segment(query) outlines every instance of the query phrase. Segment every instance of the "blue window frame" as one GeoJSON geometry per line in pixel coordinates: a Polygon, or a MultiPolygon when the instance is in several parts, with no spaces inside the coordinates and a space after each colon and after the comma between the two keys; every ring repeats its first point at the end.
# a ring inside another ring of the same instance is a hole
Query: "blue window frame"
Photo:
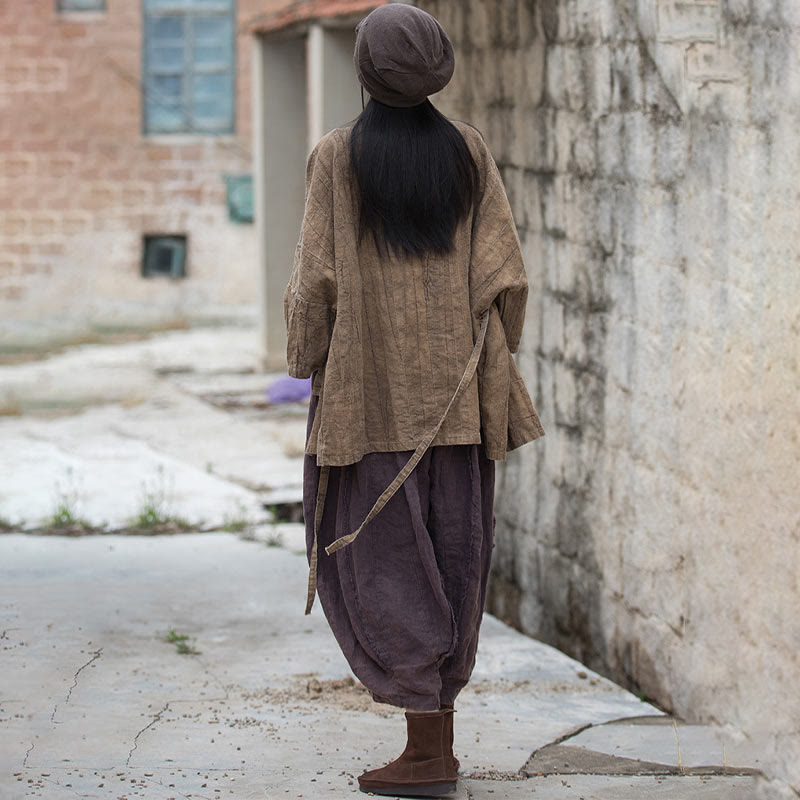
{"type": "Polygon", "coordinates": [[[80,11],[91,11],[102,12],[106,10],[106,4],[105,0],[57,0],[57,8],[59,12],[80,11]]]}
{"type": "Polygon", "coordinates": [[[229,133],[234,131],[235,61],[234,34],[235,13],[234,0],[144,0],[144,69],[143,94],[144,132],[149,133],[229,133]]]}

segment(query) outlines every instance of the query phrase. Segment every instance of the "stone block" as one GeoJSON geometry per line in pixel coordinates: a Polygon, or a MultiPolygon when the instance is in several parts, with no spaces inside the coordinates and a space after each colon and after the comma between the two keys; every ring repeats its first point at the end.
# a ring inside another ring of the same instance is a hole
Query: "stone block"
{"type": "Polygon", "coordinates": [[[541,14],[537,7],[536,3],[531,2],[531,0],[514,0],[519,5],[519,43],[521,48],[529,48],[535,44],[543,50],[545,45],[545,38],[541,18],[541,14]]]}
{"type": "Polygon", "coordinates": [[[597,0],[594,4],[594,35],[603,42],[607,42],[617,37],[624,28],[622,23],[619,17],[616,5],[613,0],[597,0]]]}
{"type": "Polygon", "coordinates": [[[539,582],[542,596],[547,597],[547,605],[550,615],[553,620],[562,624],[567,623],[569,619],[569,600],[572,581],[571,576],[571,561],[550,549],[539,550],[540,567],[539,574],[539,582]]]}
{"type": "Polygon", "coordinates": [[[625,159],[623,148],[624,116],[618,113],[611,113],[597,120],[597,147],[598,175],[602,177],[619,180],[623,180],[627,177],[625,169],[625,159]]]}
{"type": "Polygon", "coordinates": [[[617,239],[616,216],[616,209],[613,192],[598,190],[594,200],[593,228],[592,233],[594,238],[590,241],[598,246],[604,254],[610,254],[615,250],[617,239]]]}
{"type": "Polygon", "coordinates": [[[616,206],[614,210],[614,220],[616,232],[616,246],[624,248],[626,252],[621,252],[620,257],[624,259],[628,257],[631,251],[635,251],[642,236],[647,236],[648,232],[642,230],[641,223],[642,209],[635,194],[628,185],[621,184],[614,188],[613,194],[616,206]]]}
{"type": "Polygon", "coordinates": [[[512,150],[512,145],[518,134],[511,123],[514,118],[514,109],[508,106],[496,105],[490,111],[487,135],[487,140],[490,144],[492,154],[499,165],[507,165],[514,162],[512,150]]]}
{"type": "Polygon", "coordinates": [[[639,228],[644,233],[637,236],[634,246],[641,256],[652,261],[653,267],[675,262],[679,246],[678,216],[680,200],[671,190],[655,186],[641,191],[640,198],[639,228]]]}
{"type": "Polygon", "coordinates": [[[752,2],[749,22],[752,27],[768,28],[777,29],[785,25],[788,20],[787,16],[791,15],[790,7],[794,4],[789,0],[761,0],[761,2],[752,2]]]}
{"type": "Polygon", "coordinates": [[[624,174],[631,180],[647,184],[653,182],[654,176],[655,125],[645,113],[638,111],[633,111],[624,115],[623,124],[622,158],[624,159],[624,174]]]}
{"type": "Polygon", "coordinates": [[[467,15],[467,33],[469,41],[472,47],[481,49],[489,47],[491,43],[492,14],[496,13],[492,8],[489,3],[477,2],[479,3],[472,2],[467,15]]]}
{"type": "Polygon", "coordinates": [[[563,106],[565,92],[564,88],[565,76],[565,53],[569,49],[569,45],[549,44],[546,51],[545,72],[545,81],[546,97],[548,104],[556,106],[563,106]]]}
{"type": "Polygon", "coordinates": [[[611,50],[612,89],[611,94],[611,104],[613,108],[625,110],[642,107],[644,95],[643,76],[645,67],[642,61],[641,52],[637,43],[623,42],[611,50]]]}
{"type": "Polygon", "coordinates": [[[562,350],[565,360],[569,363],[586,363],[587,359],[586,336],[586,326],[588,322],[584,308],[571,307],[563,313],[562,328],[562,334],[564,342],[562,350]]]}
{"type": "Polygon", "coordinates": [[[515,222],[518,228],[522,227],[524,220],[523,196],[524,190],[524,182],[523,169],[509,165],[505,167],[500,171],[515,222]]]}
{"type": "MultiPolygon", "coordinates": [[[[523,51],[512,49],[504,49],[498,59],[497,74],[500,93],[499,96],[503,103],[508,104],[520,103],[520,95],[527,91],[523,84],[528,79],[526,59],[523,51]]],[[[537,77],[534,73],[529,77],[535,82],[537,77]]]]}
{"type": "Polygon", "coordinates": [[[595,174],[597,166],[597,147],[595,127],[585,114],[570,112],[559,112],[557,116],[557,163],[559,171],[565,170],[577,175],[589,177],[595,174]]]}
{"type": "Polygon", "coordinates": [[[464,67],[469,73],[469,81],[471,85],[470,96],[473,106],[487,106],[498,98],[500,93],[497,77],[497,63],[491,52],[486,49],[477,49],[469,52],[468,59],[464,67]]]}
{"type": "Polygon", "coordinates": [[[564,361],[556,361],[553,366],[555,404],[555,420],[558,425],[574,426],[579,424],[577,375],[564,361]]]}
{"type": "Polygon", "coordinates": [[[686,73],[687,79],[698,83],[719,82],[734,82],[739,76],[739,71],[736,63],[731,53],[714,43],[696,42],[686,49],[686,73]]]}
{"type": "Polygon", "coordinates": [[[549,43],[559,40],[559,4],[558,0],[544,0],[544,2],[538,3],[538,13],[544,38],[549,43]]]}
{"type": "Polygon", "coordinates": [[[566,203],[568,202],[569,184],[568,176],[561,174],[546,182],[543,181],[541,186],[544,229],[553,238],[562,239],[566,238],[566,218],[567,214],[566,203]]]}
{"type": "Polygon", "coordinates": [[[552,360],[564,353],[565,345],[565,311],[563,303],[557,298],[549,297],[541,304],[541,349],[544,355],[552,360]]]}
{"type": "Polygon", "coordinates": [[[523,109],[518,113],[517,118],[522,126],[522,136],[520,143],[527,165],[534,170],[545,173],[553,172],[556,168],[556,140],[553,133],[556,110],[547,107],[543,107],[536,110],[529,110],[523,109]]]}
{"type": "Polygon", "coordinates": [[[555,171],[558,173],[565,173],[568,169],[572,148],[573,139],[572,128],[574,126],[579,115],[560,109],[556,109],[554,117],[554,127],[551,134],[555,141],[555,171]]]}
{"type": "Polygon", "coordinates": [[[521,31],[520,22],[521,16],[528,13],[527,9],[520,8],[520,0],[510,0],[499,4],[499,8],[497,12],[497,43],[504,48],[510,48],[516,50],[520,45],[520,35],[521,31]]]}
{"type": "Polygon", "coordinates": [[[544,94],[545,74],[545,55],[546,51],[543,40],[540,38],[523,48],[515,52],[515,57],[519,60],[521,67],[520,82],[516,88],[515,95],[519,103],[526,108],[531,109],[536,108],[541,102],[544,94]]]}
{"type": "MultiPolygon", "coordinates": [[[[545,357],[540,352],[535,355],[537,373],[539,378],[536,391],[537,410],[543,422],[543,426],[548,425],[553,426],[555,422],[554,387],[553,366],[555,362],[545,357]]],[[[550,434],[555,432],[547,427],[547,435],[542,438],[542,444],[552,449],[544,451],[543,456],[546,463],[558,463],[558,444],[550,441],[550,434]]],[[[525,359],[521,358],[519,365],[522,372],[525,365],[525,359]]],[[[544,517],[550,521],[551,516],[544,517]]]]}
{"type": "Polygon", "coordinates": [[[533,272],[529,277],[529,281],[532,286],[537,288],[541,291],[543,290],[542,267],[545,258],[544,249],[544,238],[540,233],[530,231],[522,233],[521,242],[521,250],[525,264],[529,266],[529,271],[533,272]]]}
{"type": "Polygon", "coordinates": [[[669,120],[657,125],[655,132],[655,180],[662,185],[674,185],[685,176],[688,154],[687,150],[689,142],[686,129],[681,122],[669,120]]]}
{"type": "Polygon", "coordinates": [[[604,436],[604,409],[605,387],[604,377],[593,373],[591,368],[599,366],[586,364],[568,362],[577,375],[578,397],[578,415],[581,421],[581,438],[583,445],[589,448],[582,456],[590,463],[594,460],[595,448],[602,443],[604,436]]]}
{"type": "Polygon", "coordinates": [[[753,9],[752,10],[753,3],[749,0],[726,0],[725,7],[722,16],[722,22],[732,21],[741,24],[750,22],[753,9]]]}
{"type": "Polygon", "coordinates": [[[557,245],[555,249],[555,270],[554,274],[555,280],[554,290],[567,299],[572,303],[579,302],[579,287],[577,277],[581,264],[582,245],[568,239],[556,239],[557,245]]]}
{"type": "Polygon", "coordinates": [[[546,61],[546,86],[548,101],[555,106],[576,110],[582,108],[586,102],[586,95],[580,50],[568,44],[553,44],[548,47],[546,61]]]}
{"type": "Polygon", "coordinates": [[[658,0],[658,37],[664,42],[716,42],[721,13],[719,0],[658,0]]]}
{"type": "Polygon", "coordinates": [[[565,230],[567,238],[573,246],[583,249],[594,240],[594,229],[595,199],[592,187],[593,181],[569,172],[568,177],[568,192],[566,196],[566,208],[565,215],[566,225],[565,230]]]}
{"type": "Polygon", "coordinates": [[[517,219],[518,225],[531,232],[541,232],[543,224],[543,213],[541,204],[540,185],[539,187],[540,177],[536,173],[529,171],[523,171],[521,195],[522,207],[522,217],[517,219]]]}
{"type": "Polygon", "coordinates": [[[454,2],[427,2],[423,4],[418,4],[434,16],[440,23],[446,32],[456,48],[463,45],[464,35],[465,4],[454,2]]]}
{"type": "Polygon", "coordinates": [[[571,35],[572,39],[584,42],[596,40],[599,36],[597,21],[598,21],[598,7],[604,4],[595,0],[572,0],[572,7],[570,8],[571,24],[572,28],[571,35]]]}
{"type": "MultiPolygon", "coordinates": [[[[665,79],[664,73],[660,70],[653,67],[652,63],[646,63],[643,72],[643,82],[644,104],[649,111],[659,113],[662,117],[666,115],[675,120],[679,120],[682,114],[682,95],[675,94],[673,88],[665,79]]],[[[683,84],[683,75],[679,79],[683,84]]]]}

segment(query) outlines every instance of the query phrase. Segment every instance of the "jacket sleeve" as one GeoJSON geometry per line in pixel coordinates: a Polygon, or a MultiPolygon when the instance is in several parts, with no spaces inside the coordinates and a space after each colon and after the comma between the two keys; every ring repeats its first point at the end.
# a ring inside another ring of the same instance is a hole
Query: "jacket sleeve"
{"type": "Polygon", "coordinates": [[[479,169],[485,176],[481,198],[473,218],[470,275],[470,295],[473,315],[479,316],[494,303],[499,312],[509,349],[514,354],[518,349],[525,316],[528,286],[518,234],[499,171],[486,145],[479,169]]]}
{"type": "Polygon", "coordinates": [[[306,175],[305,206],[300,236],[295,252],[291,278],[284,295],[284,312],[287,330],[287,357],[288,375],[297,378],[308,378],[314,370],[321,368],[326,361],[335,319],[337,298],[334,241],[334,222],[331,138],[326,136],[317,146],[309,157],[306,175]]]}

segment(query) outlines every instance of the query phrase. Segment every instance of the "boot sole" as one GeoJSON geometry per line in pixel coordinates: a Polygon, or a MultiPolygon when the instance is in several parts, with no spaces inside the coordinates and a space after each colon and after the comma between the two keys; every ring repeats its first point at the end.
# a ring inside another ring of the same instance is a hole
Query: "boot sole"
{"type": "Polygon", "coordinates": [[[445,782],[443,783],[415,786],[411,786],[399,784],[392,787],[381,787],[369,788],[364,786],[360,786],[360,791],[364,793],[385,796],[409,798],[420,798],[441,797],[456,793],[456,782],[445,782]]]}

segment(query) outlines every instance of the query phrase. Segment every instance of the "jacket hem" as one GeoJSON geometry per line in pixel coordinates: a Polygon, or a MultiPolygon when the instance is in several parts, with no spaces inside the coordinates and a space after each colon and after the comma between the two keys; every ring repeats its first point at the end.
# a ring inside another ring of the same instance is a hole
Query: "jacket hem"
{"type": "MultiPolygon", "coordinates": [[[[313,443],[309,442],[305,451],[306,455],[316,456],[317,466],[344,466],[359,462],[365,454],[380,452],[413,452],[422,438],[422,435],[404,440],[393,440],[381,442],[368,442],[366,448],[342,452],[327,452],[325,448],[315,447],[313,443]]],[[[479,434],[448,435],[436,438],[431,446],[481,444],[482,440],[479,434]]]]}

